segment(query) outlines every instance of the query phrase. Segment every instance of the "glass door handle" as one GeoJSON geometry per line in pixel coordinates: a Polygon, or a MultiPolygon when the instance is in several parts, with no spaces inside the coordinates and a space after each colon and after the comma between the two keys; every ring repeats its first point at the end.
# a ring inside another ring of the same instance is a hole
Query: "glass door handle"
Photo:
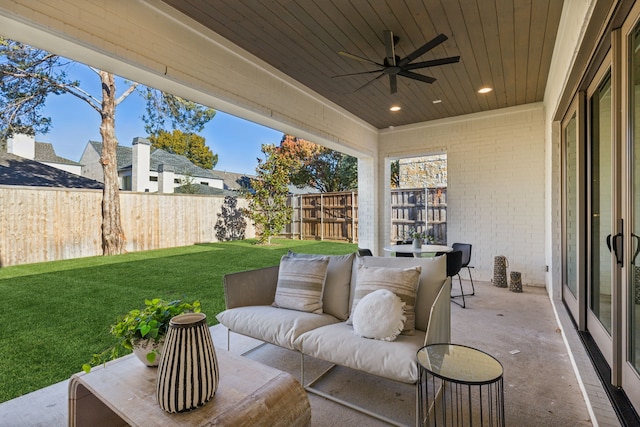
{"type": "Polygon", "coordinates": [[[636,247],[632,260],[632,264],[635,265],[636,263],[636,259],[638,255],[640,252],[640,236],[636,235],[632,233],[632,235],[631,233],[632,238],[636,239],[636,247]]]}
{"type": "MultiPolygon", "coordinates": [[[[623,261],[623,250],[622,246],[617,245],[618,239],[623,239],[622,233],[619,233],[613,236],[609,234],[606,239],[607,246],[610,252],[612,252],[612,248],[614,254],[616,258],[616,262],[622,267],[623,261]],[[618,252],[618,247],[620,247],[620,255],[618,252]]],[[[640,250],[640,245],[639,248],[640,250]]]]}

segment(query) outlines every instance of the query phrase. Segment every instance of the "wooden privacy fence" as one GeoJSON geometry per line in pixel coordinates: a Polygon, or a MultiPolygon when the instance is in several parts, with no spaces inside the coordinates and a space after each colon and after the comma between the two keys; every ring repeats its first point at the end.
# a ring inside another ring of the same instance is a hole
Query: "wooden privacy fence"
{"type": "Polygon", "coordinates": [[[424,232],[433,237],[437,244],[446,244],[447,240],[446,211],[447,211],[446,198],[447,188],[414,188],[412,189],[391,189],[391,241],[405,240],[411,230],[415,229],[419,232],[424,232]]]}
{"type": "MultiPolygon", "coordinates": [[[[285,227],[282,235],[292,238],[307,239],[358,241],[358,192],[335,192],[333,193],[316,193],[290,196],[288,203],[293,209],[292,223],[285,227]]],[[[437,243],[445,244],[447,239],[446,214],[446,188],[416,188],[412,189],[391,189],[391,232],[390,241],[403,240],[412,228],[426,232],[433,237],[437,243]]]]}
{"type": "MultiPolygon", "coordinates": [[[[0,186],[0,204],[2,211],[0,218],[0,266],[4,266],[101,255],[101,210],[102,190],[65,189],[7,186],[0,186]]],[[[138,251],[181,246],[217,241],[215,225],[224,202],[224,196],[142,193],[120,192],[122,224],[127,241],[126,251],[138,251]]],[[[254,237],[256,232],[248,220],[245,237],[254,237]]],[[[246,200],[238,197],[238,208],[247,207],[246,200]]]]}
{"type": "Polygon", "coordinates": [[[282,234],[290,238],[330,240],[341,240],[352,242],[358,242],[358,197],[357,192],[334,192],[330,193],[316,193],[300,195],[290,195],[288,204],[293,208],[292,223],[287,226],[282,234]]]}

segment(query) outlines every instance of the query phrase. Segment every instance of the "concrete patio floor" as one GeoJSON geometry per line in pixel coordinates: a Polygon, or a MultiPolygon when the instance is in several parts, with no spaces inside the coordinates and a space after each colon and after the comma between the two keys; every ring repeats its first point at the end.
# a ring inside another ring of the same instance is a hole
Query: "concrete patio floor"
{"type": "MultiPolygon", "coordinates": [[[[496,357],[504,367],[505,413],[507,426],[554,426],[559,425],[588,426],[592,425],[609,426],[620,425],[601,385],[561,303],[552,304],[543,288],[524,286],[524,293],[515,293],[503,288],[497,288],[486,282],[476,282],[476,296],[468,297],[466,310],[452,303],[452,342],[478,348],[496,357]],[[573,365],[580,366],[581,377],[576,376],[573,365]],[[567,345],[573,349],[570,355],[567,345]]],[[[339,367],[318,386],[335,395],[341,395],[387,416],[408,424],[414,424],[414,387],[387,381],[339,367]]],[[[67,382],[65,381],[7,402],[0,404],[0,426],[64,426],[68,424],[67,403],[67,382]]],[[[312,408],[312,426],[381,426],[386,424],[320,397],[309,394],[312,408]]],[[[296,378],[300,379],[300,356],[296,353],[267,345],[248,353],[247,357],[291,373],[296,378]]],[[[231,349],[232,353],[241,353],[260,343],[237,335],[232,335],[231,349]]],[[[212,329],[216,347],[226,348],[227,332],[222,326],[217,326],[212,329]]],[[[320,370],[324,362],[318,361],[310,364],[309,371],[320,370]]],[[[454,284],[454,293],[458,290],[457,280],[454,284]]],[[[464,282],[467,290],[470,283],[464,282]]]]}

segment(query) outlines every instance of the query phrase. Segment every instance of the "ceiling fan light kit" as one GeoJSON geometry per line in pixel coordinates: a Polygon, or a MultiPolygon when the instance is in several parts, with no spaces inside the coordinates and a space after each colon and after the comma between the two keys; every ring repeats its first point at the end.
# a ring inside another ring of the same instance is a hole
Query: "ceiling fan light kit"
{"type": "Polygon", "coordinates": [[[460,62],[460,56],[449,57],[413,63],[413,61],[444,42],[449,38],[445,34],[440,34],[417,49],[402,59],[395,52],[395,47],[400,38],[393,34],[391,30],[384,30],[383,34],[383,38],[385,45],[386,54],[381,63],[343,51],[338,53],[342,56],[382,68],[376,70],[345,74],[333,77],[342,77],[358,75],[379,73],[380,74],[355,90],[358,91],[384,76],[387,75],[389,79],[390,93],[393,94],[397,92],[397,76],[401,76],[425,83],[432,83],[436,81],[435,78],[411,71],[426,68],[460,62]]]}

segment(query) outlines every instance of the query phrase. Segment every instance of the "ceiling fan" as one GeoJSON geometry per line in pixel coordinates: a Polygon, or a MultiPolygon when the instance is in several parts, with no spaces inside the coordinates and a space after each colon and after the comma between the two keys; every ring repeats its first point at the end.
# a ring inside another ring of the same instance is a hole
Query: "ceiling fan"
{"type": "Polygon", "coordinates": [[[433,83],[437,79],[413,72],[412,70],[437,66],[459,62],[461,57],[457,56],[412,63],[412,62],[424,54],[442,43],[448,39],[446,35],[440,34],[417,49],[404,58],[401,58],[395,54],[395,47],[399,40],[399,37],[394,35],[391,30],[384,30],[383,35],[386,51],[386,55],[381,63],[343,51],[338,52],[340,55],[349,58],[380,67],[380,68],[375,70],[339,75],[333,77],[342,77],[366,74],[380,73],[380,74],[357,89],[357,91],[386,75],[389,75],[390,92],[392,94],[397,92],[397,76],[401,76],[427,83],[433,83]]]}

